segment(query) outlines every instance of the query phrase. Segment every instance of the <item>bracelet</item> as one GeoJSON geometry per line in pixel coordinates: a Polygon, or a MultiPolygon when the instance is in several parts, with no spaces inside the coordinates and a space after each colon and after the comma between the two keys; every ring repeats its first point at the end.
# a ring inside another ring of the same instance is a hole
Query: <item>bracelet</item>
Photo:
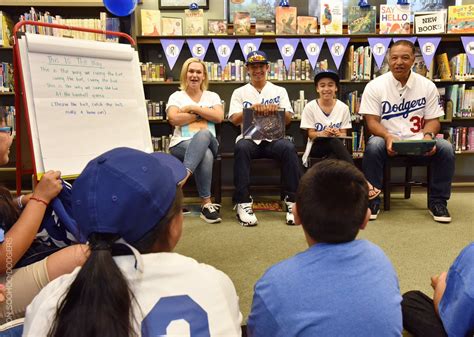
{"type": "Polygon", "coordinates": [[[25,195],[20,195],[17,199],[17,203],[19,208],[22,209],[23,207],[22,200],[24,196],[25,195]]]}
{"type": "Polygon", "coordinates": [[[34,200],[38,202],[42,203],[47,206],[48,206],[48,203],[47,202],[43,200],[32,196],[31,198],[30,196],[30,200],[34,200]]]}

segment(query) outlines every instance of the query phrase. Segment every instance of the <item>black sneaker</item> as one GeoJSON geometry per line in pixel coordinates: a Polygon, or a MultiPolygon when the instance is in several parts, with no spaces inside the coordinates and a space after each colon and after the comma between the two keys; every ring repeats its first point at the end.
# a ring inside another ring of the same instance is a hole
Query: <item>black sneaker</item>
{"type": "Polygon", "coordinates": [[[444,204],[440,203],[436,203],[432,205],[431,204],[429,211],[435,221],[444,223],[448,223],[451,222],[451,217],[447,208],[444,204]]]}
{"type": "Polygon", "coordinates": [[[373,203],[369,203],[369,208],[371,212],[370,219],[371,220],[376,220],[378,215],[380,211],[380,203],[371,202],[373,203]]]}
{"type": "Polygon", "coordinates": [[[221,222],[221,218],[218,212],[220,208],[220,205],[209,203],[208,203],[201,207],[201,211],[200,218],[207,222],[208,223],[216,223],[221,222]]]}

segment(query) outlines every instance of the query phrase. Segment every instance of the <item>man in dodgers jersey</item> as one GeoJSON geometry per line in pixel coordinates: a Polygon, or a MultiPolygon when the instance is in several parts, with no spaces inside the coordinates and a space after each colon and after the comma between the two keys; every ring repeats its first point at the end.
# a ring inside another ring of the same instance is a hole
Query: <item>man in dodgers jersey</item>
{"type": "MultiPolygon", "coordinates": [[[[442,222],[451,222],[451,217],[447,208],[447,201],[450,197],[455,158],[452,145],[448,141],[434,137],[440,129],[440,124],[438,118],[444,114],[440,104],[440,98],[436,86],[429,80],[418,74],[411,71],[415,58],[415,51],[414,46],[409,40],[399,40],[393,44],[389,52],[389,65],[390,71],[368,83],[363,93],[360,109],[360,114],[364,115],[368,131],[372,135],[367,143],[363,161],[363,170],[368,180],[377,188],[382,188],[383,167],[388,157],[396,155],[392,148],[393,140],[427,140],[436,139],[436,145],[431,151],[420,157],[420,161],[431,161],[431,169],[429,210],[435,221],[442,222]]],[[[369,206],[372,212],[371,219],[376,219],[380,208],[380,198],[372,200],[369,206]]]]}
{"type": "MultiPolygon", "coordinates": [[[[295,199],[295,194],[301,174],[301,169],[297,153],[294,144],[287,139],[269,140],[245,140],[241,134],[237,137],[234,152],[234,180],[235,190],[233,199],[237,212],[237,217],[240,224],[244,226],[257,226],[257,219],[252,209],[252,201],[249,191],[251,159],[270,158],[278,160],[282,166],[282,172],[286,196],[285,200],[287,207],[286,222],[289,226],[295,224],[291,210],[295,199]]],[[[293,111],[285,88],[273,84],[265,80],[269,69],[267,55],[261,51],[253,51],[248,54],[246,64],[251,82],[233,91],[229,111],[229,118],[232,123],[237,126],[241,125],[243,120],[243,108],[252,108],[258,113],[263,115],[276,113],[279,108],[284,108],[286,123],[290,123],[293,111]]]]}

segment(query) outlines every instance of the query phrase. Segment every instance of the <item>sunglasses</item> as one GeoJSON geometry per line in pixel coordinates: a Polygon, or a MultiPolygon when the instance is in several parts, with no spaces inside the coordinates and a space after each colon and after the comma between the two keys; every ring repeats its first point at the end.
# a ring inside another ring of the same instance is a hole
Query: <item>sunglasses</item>
{"type": "Polygon", "coordinates": [[[0,132],[9,134],[11,136],[12,134],[12,130],[14,129],[10,126],[6,126],[8,127],[0,127],[0,132]]]}

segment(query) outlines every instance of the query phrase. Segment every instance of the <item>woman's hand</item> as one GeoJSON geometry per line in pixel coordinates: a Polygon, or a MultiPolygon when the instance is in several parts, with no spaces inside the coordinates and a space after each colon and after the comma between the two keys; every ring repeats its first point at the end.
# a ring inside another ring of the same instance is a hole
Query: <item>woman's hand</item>
{"type": "Polygon", "coordinates": [[[41,179],[35,188],[33,196],[48,203],[58,195],[62,189],[62,183],[60,177],[62,172],[58,171],[49,170],[51,171],[46,172],[41,179]]]}

